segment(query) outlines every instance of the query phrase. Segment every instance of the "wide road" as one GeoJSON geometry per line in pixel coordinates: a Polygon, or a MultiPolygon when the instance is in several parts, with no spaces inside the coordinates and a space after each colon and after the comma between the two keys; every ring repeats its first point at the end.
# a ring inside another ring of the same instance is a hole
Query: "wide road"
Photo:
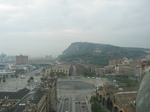
{"type": "Polygon", "coordinates": [[[95,94],[95,88],[93,88],[94,84],[91,84],[91,86],[84,86],[87,85],[87,82],[84,83],[82,80],[82,82],[80,81],[76,81],[78,80],[74,81],[73,80],[71,81],[63,81],[58,82],[58,86],[60,86],[62,86],[57,88],[59,88],[57,92],[58,96],[58,103],[59,101],[58,105],[57,112],[91,112],[90,108],[90,104],[89,102],[91,95],[95,94]],[[72,85],[75,85],[75,87],[72,87],[72,85]],[[73,82],[72,83],[74,84],[69,84],[69,83],[73,82]],[[68,84],[67,87],[65,84],[68,84]],[[62,88],[60,87],[64,87],[64,89],[62,88]],[[82,85],[77,85],[80,84],[82,85]],[[60,82],[60,85],[59,84],[60,82]]]}
{"type": "Polygon", "coordinates": [[[63,97],[60,101],[60,105],[59,103],[60,108],[59,108],[58,112],[67,112],[65,111],[71,112],[72,110],[72,98],[70,97],[63,97]]]}
{"type": "Polygon", "coordinates": [[[76,100],[75,105],[77,111],[80,112],[90,112],[90,109],[88,108],[90,108],[87,100],[86,100],[84,95],[76,95],[75,100],[76,100]],[[83,106],[84,106],[84,107],[83,108],[83,106]]]}
{"type": "Polygon", "coordinates": [[[81,77],[77,74],[75,65],[74,67],[73,65],[73,71],[72,76],[69,77],[65,79],[58,79],[57,87],[58,103],[57,108],[57,112],[91,112],[91,107],[90,102],[89,102],[92,95],[95,95],[96,88],[103,84],[103,83],[107,82],[107,80],[99,78],[89,78],[81,77]]]}

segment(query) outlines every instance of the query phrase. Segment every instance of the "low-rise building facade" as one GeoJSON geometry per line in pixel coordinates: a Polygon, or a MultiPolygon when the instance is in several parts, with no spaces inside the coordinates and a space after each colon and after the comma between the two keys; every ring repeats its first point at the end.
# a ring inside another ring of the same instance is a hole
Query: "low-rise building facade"
{"type": "Polygon", "coordinates": [[[58,73],[62,72],[63,73],[67,76],[69,75],[70,67],[70,65],[54,65],[50,67],[48,67],[45,71],[45,76],[49,75],[53,72],[54,73],[58,73]]]}
{"type": "Polygon", "coordinates": [[[136,109],[135,102],[137,94],[137,88],[134,88],[130,89],[123,90],[109,91],[105,91],[103,90],[98,92],[98,95],[100,103],[105,107],[111,112],[136,112],[135,109],[136,109]]]}

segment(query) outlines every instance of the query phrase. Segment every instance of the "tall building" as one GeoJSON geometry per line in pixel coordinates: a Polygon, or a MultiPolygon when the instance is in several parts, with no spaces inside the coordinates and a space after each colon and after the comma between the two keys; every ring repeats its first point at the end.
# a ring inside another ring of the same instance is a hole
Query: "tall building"
{"type": "Polygon", "coordinates": [[[16,56],[16,64],[28,64],[28,56],[18,55],[20,56],[16,56]]]}

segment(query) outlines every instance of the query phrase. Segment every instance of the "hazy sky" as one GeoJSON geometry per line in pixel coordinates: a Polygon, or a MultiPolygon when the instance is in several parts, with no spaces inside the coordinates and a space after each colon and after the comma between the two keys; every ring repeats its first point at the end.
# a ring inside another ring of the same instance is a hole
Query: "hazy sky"
{"type": "Polygon", "coordinates": [[[61,54],[71,43],[76,42],[88,42],[97,43],[110,44],[118,46],[133,47],[137,47],[150,48],[150,0],[0,0],[0,53],[4,53],[10,55],[20,55],[20,54],[32,56],[41,56],[48,55],[56,56],[61,54]]]}

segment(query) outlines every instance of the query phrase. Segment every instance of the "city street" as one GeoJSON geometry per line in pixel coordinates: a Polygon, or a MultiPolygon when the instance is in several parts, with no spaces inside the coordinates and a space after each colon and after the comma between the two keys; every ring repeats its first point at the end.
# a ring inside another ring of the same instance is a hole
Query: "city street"
{"type": "Polygon", "coordinates": [[[58,85],[57,89],[58,101],[57,112],[91,112],[91,106],[89,102],[91,96],[94,95],[95,95],[96,87],[97,86],[105,82],[106,81],[102,79],[96,80],[98,79],[86,78],[81,77],[80,79],[76,79],[72,77],[71,78],[63,79],[58,79],[58,85]]]}
{"type": "MultiPolygon", "coordinates": [[[[61,90],[61,96],[59,95],[60,93],[58,93],[58,105],[57,112],[92,112],[90,111],[90,107],[89,100],[91,95],[95,93],[94,92],[93,90],[74,90],[76,91],[72,90],[61,90]]],[[[58,91],[60,91],[59,89],[58,91]]]]}
{"type": "Polygon", "coordinates": [[[76,68],[77,67],[73,66],[73,71],[72,76],[69,77],[64,79],[59,78],[58,80],[57,87],[58,103],[57,108],[57,112],[91,112],[91,110],[90,99],[92,95],[95,95],[95,92],[98,87],[104,85],[102,84],[108,81],[105,79],[97,78],[93,78],[77,77],[76,68]]]}

